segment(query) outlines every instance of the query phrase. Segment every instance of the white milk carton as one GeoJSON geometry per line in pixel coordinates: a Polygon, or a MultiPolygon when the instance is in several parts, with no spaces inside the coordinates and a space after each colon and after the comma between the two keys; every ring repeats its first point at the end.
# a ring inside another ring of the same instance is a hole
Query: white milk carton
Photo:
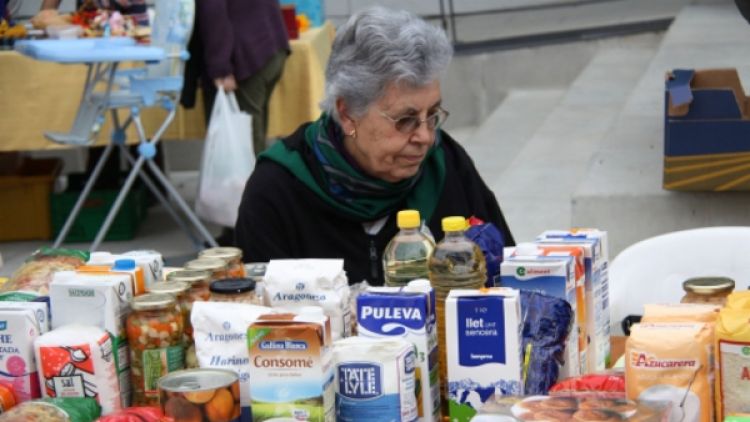
{"type": "Polygon", "coordinates": [[[22,402],[41,397],[37,366],[34,354],[34,341],[41,333],[35,312],[31,309],[18,309],[6,308],[0,310],[0,382],[9,384],[12,388],[16,399],[22,402]]]}
{"type": "Polygon", "coordinates": [[[198,361],[201,368],[216,368],[230,370],[238,374],[240,386],[241,421],[251,421],[250,396],[251,381],[250,376],[251,363],[247,343],[247,328],[262,315],[275,312],[270,308],[241,303],[215,302],[206,302],[198,301],[193,304],[191,315],[191,320],[194,331],[195,348],[198,361]]]}
{"type": "Polygon", "coordinates": [[[358,333],[360,337],[403,339],[408,341],[416,347],[416,370],[415,377],[419,420],[425,422],[440,421],[440,402],[437,331],[434,322],[434,290],[429,285],[422,287],[407,286],[403,287],[371,287],[357,297],[358,333]]]}
{"type": "Polygon", "coordinates": [[[546,231],[536,238],[538,244],[559,244],[580,246],[584,248],[584,259],[586,280],[587,322],[587,331],[590,337],[588,367],[589,372],[602,371],[610,366],[610,341],[611,327],[609,303],[608,262],[608,241],[607,232],[595,229],[577,229],[573,230],[560,230],[546,231]]]}
{"type": "Polygon", "coordinates": [[[253,421],[293,421],[331,422],[335,421],[332,357],[331,349],[326,343],[327,339],[325,323],[311,321],[316,315],[271,314],[261,316],[248,328],[247,338],[250,360],[250,377],[252,384],[250,391],[253,421]]]}
{"type": "Polygon", "coordinates": [[[27,302],[5,301],[0,301],[0,310],[5,309],[31,309],[34,313],[36,319],[42,334],[48,332],[50,329],[50,313],[48,304],[45,302],[27,302]]]}
{"type": "Polygon", "coordinates": [[[506,257],[501,265],[501,285],[505,287],[536,292],[566,300],[570,305],[577,319],[566,341],[564,363],[560,376],[565,377],[580,376],[582,372],[581,363],[585,362],[585,353],[581,354],[579,337],[577,288],[575,270],[575,261],[573,257],[565,256],[551,258],[532,254],[526,255],[511,255],[506,257]]]}
{"type": "Polygon", "coordinates": [[[334,340],[349,336],[351,332],[349,299],[350,293],[348,283],[341,259],[291,259],[287,260],[273,260],[268,264],[264,278],[264,303],[268,306],[296,313],[300,307],[309,306],[319,306],[323,308],[325,313],[330,319],[334,340]]]}
{"type": "Polygon", "coordinates": [[[521,331],[522,327],[519,292],[513,289],[499,288],[476,290],[452,290],[446,299],[445,308],[449,407],[451,421],[466,422],[470,420],[483,404],[494,396],[513,395],[523,395],[522,370],[522,346],[521,331]]]}
{"type": "Polygon", "coordinates": [[[414,345],[408,341],[396,338],[378,338],[351,337],[334,342],[333,353],[336,395],[335,404],[337,422],[389,422],[393,421],[412,422],[418,420],[417,401],[415,394],[415,386],[416,358],[414,345]]]}
{"type": "Polygon", "coordinates": [[[165,280],[163,275],[164,263],[163,257],[160,252],[153,250],[134,250],[123,253],[123,256],[134,259],[137,265],[143,268],[146,285],[149,288],[153,283],[165,280]]]}

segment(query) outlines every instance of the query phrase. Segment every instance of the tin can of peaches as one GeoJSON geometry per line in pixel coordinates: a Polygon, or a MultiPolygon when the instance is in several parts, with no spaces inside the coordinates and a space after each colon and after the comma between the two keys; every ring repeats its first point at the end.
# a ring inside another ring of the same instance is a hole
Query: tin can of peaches
{"type": "Polygon", "coordinates": [[[238,375],[232,371],[216,369],[201,368],[173,372],[159,379],[160,403],[165,416],[176,422],[209,422],[218,421],[237,422],[241,421],[240,392],[238,375]]]}

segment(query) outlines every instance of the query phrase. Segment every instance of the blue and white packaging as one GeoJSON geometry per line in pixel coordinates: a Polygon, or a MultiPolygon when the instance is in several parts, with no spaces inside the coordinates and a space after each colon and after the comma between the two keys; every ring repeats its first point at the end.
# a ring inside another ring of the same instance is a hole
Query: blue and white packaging
{"type": "Polygon", "coordinates": [[[590,335],[591,342],[589,346],[588,372],[595,372],[602,371],[609,367],[610,361],[610,337],[611,331],[608,272],[608,232],[595,229],[577,229],[573,230],[555,230],[545,231],[537,237],[537,244],[554,244],[579,246],[584,247],[585,280],[587,308],[587,331],[590,335]]]}
{"type": "Polygon", "coordinates": [[[445,305],[446,341],[447,349],[447,367],[450,420],[457,422],[467,422],[475,415],[482,405],[494,396],[523,395],[521,332],[522,327],[519,291],[502,287],[477,290],[452,290],[447,297],[445,305]]]}
{"type": "Polygon", "coordinates": [[[417,402],[415,395],[416,354],[413,344],[403,339],[376,339],[360,337],[351,337],[334,342],[333,353],[335,380],[335,405],[337,422],[387,422],[396,421],[409,422],[416,421],[418,417],[417,402]]]}
{"type": "Polygon", "coordinates": [[[440,421],[440,399],[437,332],[435,325],[434,290],[428,285],[411,283],[407,287],[372,287],[359,295],[357,299],[358,335],[363,337],[401,339],[408,341],[416,347],[416,373],[415,377],[418,408],[418,420],[425,422],[440,421]]]}
{"type": "Polygon", "coordinates": [[[0,301],[0,310],[5,309],[30,309],[33,311],[39,325],[40,333],[43,334],[50,330],[50,320],[49,307],[46,302],[30,302],[8,301],[0,301]]]}

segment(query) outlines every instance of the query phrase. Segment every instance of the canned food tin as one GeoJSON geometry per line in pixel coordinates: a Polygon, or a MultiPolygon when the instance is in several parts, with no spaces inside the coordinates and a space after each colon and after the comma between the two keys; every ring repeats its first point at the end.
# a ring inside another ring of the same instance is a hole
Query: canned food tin
{"type": "Polygon", "coordinates": [[[194,260],[188,261],[185,265],[185,269],[190,270],[195,270],[208,271],[211,275],[211,281],[227,278],[228,266],[225,261],[217,258],[199,258],[194,260]]]}
{"type": "Polygon", "coordinates": [[[227,370],[203,368],[201,369],[183,370],[168,374],[159,380],[160,402],[165,416],[177,422],[214,421],[239,421],[241,409],[239,400],[240,394],[238,377],[236,373],[227,370]]]}
{"type": "Polygon", "coordinates": [[[245,277],[245,268],[242,261],[242,250],[235,247],[216,247],[201,251],[198,255],[199,259],[206,258],[211,258],[220,259],[227,263],[228,268],[227,272],[229,278],[241,278],[245,277]]]}

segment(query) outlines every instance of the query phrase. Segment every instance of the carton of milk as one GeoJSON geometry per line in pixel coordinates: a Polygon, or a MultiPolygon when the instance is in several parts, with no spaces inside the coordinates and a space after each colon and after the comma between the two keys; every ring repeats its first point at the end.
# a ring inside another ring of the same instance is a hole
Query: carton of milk
{"type": "Polygon", "coordinates": [[[513,289],[499,288],[476,290],[452,290],[446,299],[445,308],[448,388],[450,416],[451,421],[465,422],[470,420],[483,404],[494,396],[513,395],[523,395],[521,332],[522,327],[519,292],[513,289]]]}
{"type": "MultiPolygon", "coordinates": [[[[570,257],[560,257],[560,259],[552,259],[542,256],[525,255],[521,256],[515,256],[511,255],[505,258],[500,266],[500,282],[503,287],[510,287],[515,289],[531,291],[562,299],[568,302],[574,314],[578,315],[578,305],[576,288],[575,267],[574,259],[570,257]]],[[[581,375],[581,364],[583,360],[579,349],[578,326],[577,321],[565,343],[565,362],[559,374],[564,377],[572,377],[581,375]]]]}
{"type": "Polygon", "coordinates": [[[42,334],[48,332],[50,329],[50,312],[47,303],[43,302],[36,302],[4,301],[0,301],[0,310],[5,309],[31,309],[34,313],[36,319],[42,334]]]}
{"type": "Polygon", "coordinates": [[[34,309],[5,308],[0,310],[0,382],[7,384],[12,387],[16,399],[22,402],[41,397],[41,393],[34,353],[34,340],[42,334],[37,319],[34,309]]]}
{"type": "Polygon", "coordinates": [[[311,321],[312,315],[277,314],[260,316],[247,330],[247,341],[250,359],[249,371],[252,382],[250,394],[253,422],[272,420],[276,421],[289,420],[319,422],[331,422],[335,421],[332,357],[331,348],[326,345],[326,332],[325,324],[311,321]]]}
{"type": "Polygon", "coordinates": [[[357,297],[358,335],[362,337],[377,338],[400,338],[408,341],[416,347],[416,392],[418,404],[418,416],[420,421],[440,421],[440,388],[439,390],[437,332],[434,322],[434,304],[431,300],[434,296],[433,289],[429,285],[421,287],[410,286],[402,287],[371,287],[357,297]]]}
{"type": "Polygon", "coordinates": [[[576,229],[574,230],[562,230],[546,231],[536,238],[537,243],[541,245],[555,244],[580,246],[584,248],[584,255],[587,316],[587,331],[590,337],[588,367],[589,372],[602,371],[610,365],[610,323],[608,272],[608,241],[607,232],[595,229],[576,229]]]}

